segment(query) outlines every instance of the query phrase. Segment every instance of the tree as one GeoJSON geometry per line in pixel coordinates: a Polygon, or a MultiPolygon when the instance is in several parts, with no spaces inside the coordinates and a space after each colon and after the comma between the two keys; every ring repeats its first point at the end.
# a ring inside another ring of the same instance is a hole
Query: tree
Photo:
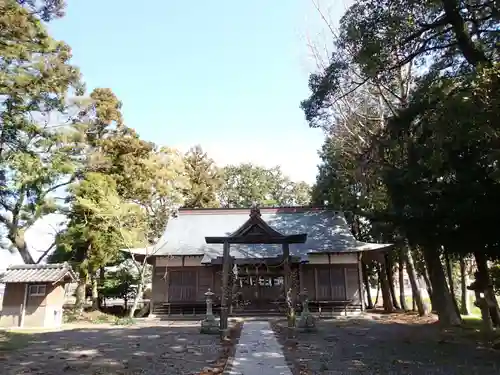
{"type": "Polygon", "coordinates": [[[55,210],[53,195],[73,181],[76,159],[72,144],[77,133],[69,118],[74,101],[70,100],[70,93],[83,94],[79,70],[70,64],[71,52],[69,46],[50,37],[39,17],[48,20],[61,14],[62,1],[47,1],[42,4],[31,2],[6,0],[0,6],[0,96],[2,103],[0,110],[0,204],[3,210],[0,214],[0,221],[6,230],[8,238],[26,263],[34,263],[24,236],[25,232],[38,220],[55,210]]]}
{"type": "Polygon", "coordinates": [[[293,183],[290,195],[292,198],[289,204],[290,205],[306,206],[311,204],[311,186],[303,181],[297,183],[293,183]]]}
{"type": "Polygon", "coordinates": [[[148,238],[149,244],[153,244],[157,242],[165,230],[168,220],[180,206],[184,205],[186,187],[190,186],[190,182],[186,172],[183,156],[177,150],[165,147],[154,150],[145,163],[141,182],[145,188],[143,194],[133,200],[138,203],[146,210],[148,221],[148,238]]]}
{"type": "Polygon", "coordinates": [[[185,168],[189,183],[184,192],[185,198],[184,206],[188,208],[209,208],[218,207],[219,203],[217,197],[217,193],[221,185],[222,181],[219,170],[212,159],[202,150],[201,146],[197,145],[189,150],[184,157],[185,168]]]}
{"type": "Polygon", "coordinates": [[[102,219],[99,212],[94,211],[94,207],[100,207],[106,205],[110,200],[117,200],[116,184],[112,178],[98,173],[88,173],[83,181],[74,185],[72,189],[74,200],[68,216],[69,220],[66,230],[56,237],[56,249],[49,259],[50,262],[70,261],[81,277],[77,289],[77,307],[82,308],[84,301],[85,286],[90,279],[92,286],[93,307],[98,308],[98,288],[96,274],[98,270],[116,259],[119,254],[122,235],[111,223],[102,219]]]}
{"type": "Polygon", "coordinates": [[[305,204],[310,202],[310,190],[308,186],[305,182],[295,183],[283,174],[280,167],[276,167],[268,169],[248,163],[244,163],[239,165],[231,165],[227,166],[222,169],[222,174],[224,182],[219,192],[220,199],[222,207],[250,207],[255,203],[265,206],[288,206],[305,204]]]}
{"type": "Polygon", "coordinates": [[[137,285],[139,281],[137,274],[123,267],[113,271],[107,272],[101,291],[103,296],[106,298],[116,298],[124,300],[124,311],[128,310],[128,301],[134,298],[137,292],[137,285]]]}
{"type": "Polygon", "coordinates": [[[151,244],[156,242],[165,229],[168,219],[176,209],[182,205],[185,199],[184,195],[190,183],[182,156],[177,150],[166,147],[159,147],[152,143],[142,140],[134,130],[123,126],[102,141],[94,162],[95,170],[112,177],[116,182],[118,195],[125,201],[138,204],[147,212],[148,228],[148,239],[151,244]]]}
{"type": "MultiPolygon", "coordinates": [[[[385,191],[385,212],[370,211],[380,221],[386,221],[415,248],[422,250],[432,285],[434,306],[444,324],[456,324],[460,320],[455,308],[454,300],[448,288],[440,257],[441,247],[450,248],[458,244],[457,237],[451,234],[467,227],[470,233],[471,227],[461,220],[449,220],[457,207],[452,204],[465,198],[452,197],[452,190],[441,190],[446,181],[448,172],[455,180],[456,172],[450,169],[449,155],[469,153],[471,149],[444,143],[454,135],[461,121],[472,108],[461,107],[456,113],[451,107],[443,108],[445,102],[460,106],[461,99],[453,104],[454,97],[471,98],[471,92],[461,92],[480,67],[490,68],[497,54],[494,47],[498,37],[491,26],[496,24],[494,4],[481,3],[467,9],[468,4],[456,1],[392,2],[376,2],[367,0],[357,2],[348,9],[341,21],[339,33],[334,40],[335,52],[327,66],[311,76],[310,83],[312,94],[302,105],[311,126],[321,126],[325,118],[332,119],[330,108],[332,104],[358,93],[376,91],[382,100],[384,106],[378,111],[381,125],[376,131],[359,136],[352,126],[346,126],[347,134],[361,146],[348,160],[358,162],[365,169],[353,179],[358,183],[366,179],[365,170],[372,170],[385,191]],[[450,114],[454,112],[457,126],[450,126],[450,114]],[[440,118],[423,117],[424,112],[440,118]],[[409,119],[411,124],[401,125],[409,119]]],[[[341,151],[352,152],[352,142],[340,146],[341,151]]],[[[474,138],[462,134],[456,137],[466,143],[474,138]]],[[[475,168],[480,173],[470,177],[476,181],[487,175],[475,168]]],[[[478,121],[476,126],[464,125],[464,129],[477,129],[478,121]]],[[[475,246],[484,249],[486,241],[475,246]]],[[[365,120],[375,116],[367,114],[365,120]]]]}
{"type": "Polygon", "coordinates": [[[136,271],[136,288],[132,307],[129,311],[129,317],[133,318],[143,294],[145,282],[150,266],[150,258],[156,254],[162,248],[155,246],[148,246],[148,229],[147,212],[139,205],[132,203],[124,203],[119,196],[109,196],[109,200],[98,206],[93,202],[87,202],[87,207],[105,222],[114,227],[117,231],[121,239],[119,243],[123,252],[131,259],[136,271]],[[139,247],[143,251],[137,251],[139,247]]]}
{"type": "MultiPolygon", "coordinates": [[[[385,155],[387,187],[392,200],[402,216],[403,223],[410,237],[421,243],[431,272],[433,265],[438,264],[438,251],[443,246],[464,257],[472,248],[481,275],[485,280],[484,285],[488,284],[487,258],[499,256],[495,250],[498,240],[491,222],[493,213],[488,203],[498,192],[499,186],[494,178],[495,170],[491,150],[498,141],[498,137],[491,137],[497,132],[489,125],[494,123],[483,114],[484,103],[478,101],[477,90],[481,85],[482,78],[475,72],[460,80],[460,91],[455,91],[457,79],[440,80],[440,87],[429,87],[425,89],[426,97],[438,98],[432,107],[418,105],[420,101],[417,95],[412,108],[390,122],[386,139],[399,144],[385,150],[392,150],[385,155]],[[413,203],[408,205],[408,199],[413,203]]],[[[440,269],[436,275],[429,272],[431,280],[445,278],[440,269]]],[[[496,305],[491,288],[485,292],[491,303],[496,305]]],[[[435,300],[440,299],[441,293],[436,291],[435,300]]],[[[500,317],[493,317],[497,323],[500,317]]]]}
{"type": "MultiPolygon", "coordinates": [[[[141,214],[141,224],[133,230],[143,230],[146,242],[144,246],[149,246],[157,243],[164,231],[168,220],[178,207],[183,204],[185,190],[189,183],[186,173],[182,155],[176,150],[164,147],[160,148],[152,143],[142,140],[134,130],[121,124],[100,140],[92,164],[92,169],[113,179],[116,185],[116,193],[121,201],[122,207],[134,207],[139,211],[130,215],[141,214]]],[[[109,210],[106,214],[113,218],[115,224],[120,230],[122,248],[130,250],[133,246],[126,238],[126,231],[133,229],[120,222],[124,219],[116,212],[118,205],[112,207],[108,205],[109,210]]],[[[148,264],[134,262],[139,276],[137,294],[133,310],[142,296],[144,281],[148,264]]],[[[128,256],[133,258],[133,254],[129,250],[128,256]]],[[[113,193],[109,198],[113,198],[113,193]]]]}
{"type": "Polygon", "coordinates": [[[147,273],[149,256],[154,255],[155,251],[149,253],[148,240],[148,223],[146,210],[138,204],[128,202],[121,198],[116,189],[114,180],[110,177],[99,174],[89,174],[88,178],[92,179],[81,189],[92,191],[87,194],[77,194],[75,206],[79,211],[77,222],[83,217],[88,220],[84,223],[69,226],[68,235],[74,234],[67,243],[62,236],[61,243],[68,249],[81,249],[77,254],[81,256],[77,259],[79,269],[85,276],[101,267],[117,256],[120,250],[125,252],[132,260],[137,272],[137,287],[132,308],[129,317],[133,317],[143,292],[144,284],[147,273]],[[143,260],[138,261],[135,256],[133,248],[145,248],[146,252],[142,254],[143,260]]]}
{"type": "Polygon", "coordinates": [[[27,11],[31,14],[38,17],[43,21],[47,22],[55,18],[59,18],[64,15],[65,1],[63,0],[39,0],[41,1],[33,0],[16,0],[20,5],[24,6],[27,11]]]}

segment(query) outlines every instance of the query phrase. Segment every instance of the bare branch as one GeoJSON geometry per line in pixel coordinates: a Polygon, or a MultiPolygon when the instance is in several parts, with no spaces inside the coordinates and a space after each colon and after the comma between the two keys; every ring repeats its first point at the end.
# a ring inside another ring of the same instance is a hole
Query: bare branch
{"type": "Polygon", "coordinates": [[[54,241],[50,246],[50,247],[46,249],[35,263],[35,264],[39,264],[49,253],[55,246],[56,245],[56,241],[54,241]]]}

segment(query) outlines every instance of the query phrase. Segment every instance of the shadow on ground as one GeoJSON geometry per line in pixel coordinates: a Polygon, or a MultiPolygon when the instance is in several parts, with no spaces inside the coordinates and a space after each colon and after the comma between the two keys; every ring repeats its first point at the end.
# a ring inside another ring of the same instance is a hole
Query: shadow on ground
{"type": "Polygon", "coordinates": [[[57,332],[33,333],[7,333],[4,337],[4,341],[0,346],[0,366],[2,375],[36,374],[41,375],[57,375],[65,373],[82,375],[93,374],[159,374],[177,375],[199,374],[202,369],[216,362],[221,349],[220,341],[218,335],[203,335],[199,333],[199,325],[193,322],[171,325],[162,322],[153,326],[107,327],[91,327],[65,330],[57,332]]]}
{"type": "Polygon", "coordinates": [[[307,369],[313,374],[395,374],[430,375],[468,374],[495,375],[500,373],[500,352],[478,346],[473,341],[443,334],[436,324],[416,324],[391,322],[390,320],[350,319],[348,320],[329,320],[317,321],[317,333],[299,333],[296,340],[286,340],[284,327],[287,322],[280,321],[273,324],[284,347],[286,358],[298,374],[298,369],[307,369]]]}

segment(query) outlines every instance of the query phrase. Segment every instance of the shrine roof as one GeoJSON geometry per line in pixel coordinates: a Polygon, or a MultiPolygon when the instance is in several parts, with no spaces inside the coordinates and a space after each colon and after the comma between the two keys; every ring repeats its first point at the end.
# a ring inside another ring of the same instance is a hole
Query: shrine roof
{"type": "MultiPolygon", "coordinates": [[[[317,208],[305,207],[284,207],[280,208],[260,208],[260,218],[271,228],[280,234],[287,236],[306,234],[308,239],[303,243],[293,243],[289,245],[291,255],[306,260],[309,253],[347,253],[374,250],[388,248],[392,244],[380,244],[360,242],[355,239],[342,212],[321,207],[317,208]]],[[[164,234],[153,248],[148,249],[146,253],[163,256],[202,255],[205,262],[222,256],[223,244],[206,243],[206,237],[229,237],[235,234],[249,219],[250,209],[222,209],[180,209],[177,216],[170,219],[164,234]]],[[[270,258],[282,255],[282,244],[241,244],[231,244],[230,253],[234,258],[270,258]]],[[[140,249],[135,249],[135,254],[141,254],[140,249]]]]}
{"type": "Polygon", "coordinates": [[[57,282],[63,280],[70,281],[74,281],[78,279],[78,277],[67,262],[63,263],[53,264],[30,264],[14,265],[7,268],[7,269],[0,279],[0,283],[14,283],[57,282]]]}

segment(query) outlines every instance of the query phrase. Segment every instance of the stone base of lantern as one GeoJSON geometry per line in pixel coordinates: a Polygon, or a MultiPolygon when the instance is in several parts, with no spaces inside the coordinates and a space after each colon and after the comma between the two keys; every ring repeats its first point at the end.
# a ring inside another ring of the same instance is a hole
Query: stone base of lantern
{"type": "Polygon", "coordinates": [[[307,311],[308,312],[303,312],[299,317],[299,318],[297,322],[297,330],[300,332],[315,332],[316,330],[315,319],[313,315],[309,312],[307,311]]]}
{"type": "Polygon", "coordinates": [[[220,332],[220,324],[218,319],[216,319],[213,315],[211,316],[207,316],[201,323],[201,327],[200,332],[204,334],[219,334],[220,332]]]}

